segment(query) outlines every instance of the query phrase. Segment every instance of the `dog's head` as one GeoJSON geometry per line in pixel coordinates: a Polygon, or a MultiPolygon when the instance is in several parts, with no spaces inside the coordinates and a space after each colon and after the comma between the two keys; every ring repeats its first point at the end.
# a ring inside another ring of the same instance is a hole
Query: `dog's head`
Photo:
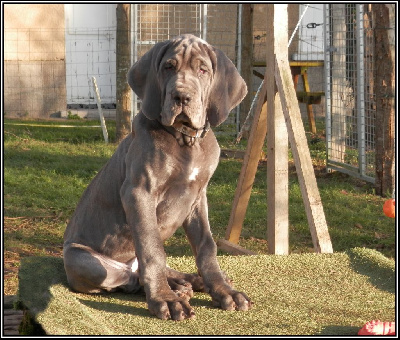
{"type": "Polygon", "coordinates": [[[192,35],[182,35],[173,40],[158,43],[137,62],[132,67],[128,73],[128,83],[142,101],[142,110],[148,119],[159,120],[164,126],[171,126],[177,121],[195,129],[199,129],[205,125],[207,118],[211,126],[217,126],[226,120],[230,111],[242,101],[247,92],[247,86],[234,65],[223,52],[213,47],[203,40],[192,35]]]}

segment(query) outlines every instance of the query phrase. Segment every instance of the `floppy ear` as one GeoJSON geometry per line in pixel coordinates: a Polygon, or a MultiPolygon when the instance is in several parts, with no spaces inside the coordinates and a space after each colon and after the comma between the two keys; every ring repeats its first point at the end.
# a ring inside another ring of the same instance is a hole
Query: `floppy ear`
{"type": "Polygon", "coordinates": [[[209,108],[207,114],[211,126],[217,126],[226,120],[231,110],[241,102],[247,93],[247,86],[245,82],[230,59],[219,49],[214,49],[217,61],[216,66],[216,70],[210,93],[209,102],[209,108]]]}
{"type": "Polygon", "coordinates": [[[161,90],[157,75],[158,70],[160,63],[168,48],[171,41],[159,42],[151,49],[142,56],[142,58],[135,63],[128,72],[127,77],[128,83],[132,89],[142,101],[142,110],[148,119],[153,120],[159,118],[162,109],[161,100],[161,90]]]}

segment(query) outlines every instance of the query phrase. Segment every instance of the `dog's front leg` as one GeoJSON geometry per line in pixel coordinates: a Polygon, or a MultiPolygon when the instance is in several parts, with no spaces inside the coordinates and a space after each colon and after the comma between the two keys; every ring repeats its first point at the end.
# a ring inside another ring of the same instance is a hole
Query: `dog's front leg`
{"type": "Polygon", "coordinates": [[[145,189],[135,188],[126,181],[121,189],[121,197],[127,219],[127,223],[131,226],[134,240],[135,251],[139,262],[139,275],[140,281],[144,288],[150,313],[163,320],[171,318],[174,320],[181,320],[194,317],[194,312],[186,298],[177,296],[171,289],[167,282],[166,269],[166,257],[157,224],[156,211],[154,196],[145,189]]]}
{"type": "Polygon", "coordinates": [[[212,237],[209,224],[208,217],[207,199],[204,191],[194,209],[191,215],[184,225],[185,230],[196,257],[196,262],[199,272],[202,277],[204,282],[205,290],[210,293],[213,300],[214,305],[225,310],[237,310],[246,311],[251,307],[252,303],[245,293],[234,290],[227,282],[223,273],[222,273],[216,258],[217,252],[217,247],[212,237]]]}

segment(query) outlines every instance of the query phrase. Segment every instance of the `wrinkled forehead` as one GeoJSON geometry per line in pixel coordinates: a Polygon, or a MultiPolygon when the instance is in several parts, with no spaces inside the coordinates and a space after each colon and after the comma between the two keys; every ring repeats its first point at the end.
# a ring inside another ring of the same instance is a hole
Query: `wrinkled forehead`
{"type": "Polygon", "coordinates": [[[171,59],[176,59],[179,64],[190,65],[194,62],[198,60],[205,64],[210,65],[208,66],[213,67],[214,61],[210,59],[211,53],[211,47],[208,43],[201,39],[194,36],[188,36],[190,37],[178,38],[173,40],[171,46],[165,56],[164,55],[163,61],[171,59]]]}

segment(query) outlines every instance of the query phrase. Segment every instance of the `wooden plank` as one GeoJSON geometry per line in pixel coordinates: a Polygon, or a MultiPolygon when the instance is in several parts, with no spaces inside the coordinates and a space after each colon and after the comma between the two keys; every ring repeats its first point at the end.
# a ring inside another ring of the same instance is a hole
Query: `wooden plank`
{"type": "MultiPolygon", "coordinates": [[[[308,67],[323,67],[324,65],[324,61],[289,61],[291,68],[292,66],[299,67],[305,66],[308,67]]],[[[254,61],[253,63],[253,67],[264,67],[266,66],[266,62],[262,61],[254,61]]]]}
{"type": "Polygon", "coordinates": [[[247,147],[239,178],[237,187],[235,192],[235,196],[226,232],[225,239],[235,244],[238,243],[244,220],[256,172],[267,130],[267,115],[266,92],[266,83],[265,80],[259,94],[247,147]]]}
{"type": "MultiPolygon", "coordinates": [[[[312,133],[316,134],[315,117],[314,119],[313,109],[311,103],[307,103],[307,109],[308,117],[310,128],[312,133]]],[[[303,82],[304,89],[306,93],[309,93],[310,92],[310,88],[309,86],[307,70],[303,70],[302,74],[303,82]]]]}
{"type": "Polygon", "coordinates": [[[227,240],[221,239],[217,241],[217,245],[219,249],[226,251],[233,255],[257,255],[257,253],[246,249],[236,244],[230,242],[227,240]]]}
{"type": "Polygon", "coordinates": [[[267,46],[271,46],[267,50],[266,68],[267,80],[268,115],[267,124],[268,135],[267,136],[267,155],[268,159],[267,166],[267,230],[268,250],[270,254],[288,255],[289,251],[289,236],[288,201],[289,197],[288,192],[288,139],[287,130],[283,114],[279,95],[276,91],[275,72],[275,55],[274,51],[280,50],[280,53],[288,55],[287,43],[288,39],[288,18],[287,5],[267,5],[267,42],[267,46]]]}
{"type": "Polygon", "coordinates": [[[311,158],[303,125],[300,111],[293,85],[289,63],[286,56],[276,53],[276,65],[275,76],[277,85],[281,100],[284,116],[285,116],[289,139],[295,163],[308,221],[315,251],[319,253],[332,253],[333,250],[322,204],[318,189],[311,158]]]}
{"type": "Polygon", "coordinates": [[[290,66],[292,67],[296,66],[303,67],[322,67],[324,66],[324,62],[322,61],[289,61],[290,66]]]}
{"type": "Polygon", "coordinates": [[[281,105],[280,95],[276,92],[275,103],[275,117],[268,125],[268,137],[267,141],[268,149],[267,153],[268,157],[267,168],[267,230],[268,250],[270,254],[285,255],[289,254],[289,189],[288,178],[289,174],[288,163],[288,135],[284,117],[281,105]]]}
{"type": "Polygon", "coordinates": [[[99,117],[103,133],[103,138],[104,136],[105,143],[108,143],[108,132],[107,130],[105,121],[101,105],[101,100],[99,90],[97,84],[96,79],[93,75],[92,77],[92,81],[94,90],[96,94],[96,98],[99,115],[99,117]]]}

